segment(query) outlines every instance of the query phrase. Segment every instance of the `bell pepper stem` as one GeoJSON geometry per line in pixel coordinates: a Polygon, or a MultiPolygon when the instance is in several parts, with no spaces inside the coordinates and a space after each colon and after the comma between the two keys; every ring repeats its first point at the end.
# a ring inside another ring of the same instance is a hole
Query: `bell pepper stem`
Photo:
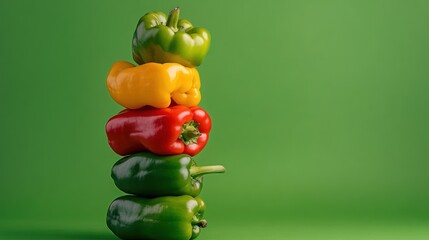
{"type": "Polygon", "coordinates": [[[177,7],[173,9],[169,14],[166,25],[167,26],[171,28],[175,31],[178,31],[177,24],[178,24],[180,9],[181,8],[177,7]]]}
{"type": "Polygon", "coordinates": [[[214,165],[212,166],[192,166],[190,170],[191,177],[192,176],[198,176],[206,174],[215,173],[224,173],[225,171],[225,170],[224,166],[218,165],[214,165]]]}
{"type": "Polygon", "coordinates": [[[201,134],[198,129],[199,124],[194,122],[195,121],[191,121],[187,123],[185,123],[182,127],[182,131],[180,136],[179,139],[183,141],[185,145],[193,144],[197,143],[198,137],[202,135],[201,134]]]}
{"type": "Polygon", "coordinates": [[[199,223],[198,225],[203,228],[207,227],[208,223],[205,219],[202,219],[199,223]]]}
{"type": "Polygon", "coordinates": [[[192,222],[193,225],[196,225],[203,228],[207,227],[208,223],[205,219],[200,219],[202,220],[196,219],[195,218],[192,222]]]}

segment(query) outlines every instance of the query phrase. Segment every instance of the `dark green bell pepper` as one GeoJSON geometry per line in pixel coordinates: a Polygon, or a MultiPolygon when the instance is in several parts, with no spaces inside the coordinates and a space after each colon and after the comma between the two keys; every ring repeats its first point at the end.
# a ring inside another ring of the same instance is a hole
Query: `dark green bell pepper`
{"type": "Polygon", "coordinates": [[[178,19],[180,8],[176,8],[169,13],[168,20],[163,12],[156,11],[147,13],[139,20],[133,36],[132,44],[133,58],[138,64],[142,64],[150,62],[164,63],[169,62],[178,63],[187,67],[195,67],[200,65],[208,52],[210,44],[210,34],[206,29],[198,27],[193,27],[191,23],[184,19],[178,19]]]}
{"type": "Polygon", "coordinates": [[[119,160],[112,168],[111,175],[117,187],[121,190],[127,193],[145,197],[174,196],[184,195],[197,196],[201,191],[202,187],[203,175],[210,173],[220,173],[225,171],[224,166],[196,166],[194,161],[190,156],[185,154],[175,155],[158,155],[148,152],[139,153],[127,156],[119,160]]]}
{"type": "Polygon", "coordinates": [[[173,196],[154,198],[150,199],[133,196],[123,196],[118,198],[111,203],[108,210],[106,223],[110,230],[117,236],[122,239],[138,239],[161,240],[187,240],[194,239],[199,236],[201,227],[203,228],[207,226],[207,221],[202,218],[204,212],[206,207],[203,201],[199,198],[195,198],[185,195],[183,196],[173,196]]]}

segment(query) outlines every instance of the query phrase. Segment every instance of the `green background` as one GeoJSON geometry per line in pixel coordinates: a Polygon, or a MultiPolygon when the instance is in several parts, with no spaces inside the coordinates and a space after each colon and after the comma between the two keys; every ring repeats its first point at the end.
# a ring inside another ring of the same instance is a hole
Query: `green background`
{"type": "Polygon", "coordinates": [[[105,225],[105,213],[110,202],[121,194],[110,178],[110,168],[119,157],[112,152],[107,144],[104,128],[106,121],[122,109],[109,96],[104,82],[110,67],[117,60],[131,60],[131,38],[138,19],[146,12],[156,10],[167,12],[176,6],[181,6],[182,17],[208,29],[212,35],[212,45],[207,57],[199,69],[202,82],[202,100],[200,105],[210,113],[214,124],[209,144],[196,158],[200,165],[221,164],[226,166],[227,174],[207,176],[202,196],[209,207],[205,215],[210,225],[199,238],[208,240],[227,239],[301,240],[364,239],[429,239],[429,107],[429,1],[383,1],[379,0],[351,1],[242,1],[113,1],[0,1],[0,71],[0,152],[1,160],[0,191],[0,239],[115,239],[105,225]]]}

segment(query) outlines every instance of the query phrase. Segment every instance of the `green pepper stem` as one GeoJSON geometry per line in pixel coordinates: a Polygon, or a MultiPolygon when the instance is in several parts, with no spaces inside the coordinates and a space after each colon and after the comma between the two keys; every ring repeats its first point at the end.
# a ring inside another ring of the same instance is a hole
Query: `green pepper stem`
{"type": "Polygon", "coordinates": [[[169,14],[166,25],[167,26],[171,28],[175,31],[178,31],[178,27],[177,26],[179,18],[180,9],[181,8],[177,7],[173,9],[169,14]]]}
{"type": "Polygon", "coordinates": [[[195,215],[194,218],[192,221],[192,225],[196,225],[200,227],[205,228],[208,224],[208,222],[204,219],[200,219],[202,220],[197,219],[195,215]]]}
{"type": "Polygon", "coordinates": [[[224,173],[225,171],[225,170],[224,166],[220,165],[215,165],[213,166],[192,166],[190,170],[190,173],[193,177],[202,175],[206,174],[215,173],[224,173]]]}
{"type": "Polygon", "coordinates": [[[205,219],[204,219],[200,220],[200,221],[198,225],[199,226],[203,228],[207,227],[208,223],[205,219]]]}

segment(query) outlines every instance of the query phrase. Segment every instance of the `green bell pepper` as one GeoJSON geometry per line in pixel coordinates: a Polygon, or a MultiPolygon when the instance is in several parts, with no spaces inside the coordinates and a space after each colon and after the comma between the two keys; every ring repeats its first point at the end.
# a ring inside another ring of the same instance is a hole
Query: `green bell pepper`
{"type": "Polygon", "coordinates": [[[195,197],[201,192],[203,179],[203,174],[214,173],[220,173],[225,171],[224,166],[204,166],[198,167],[190,156],[185,154],[175,155],[158,155],[148,152],[141,152],[139,153],[127,156],[121,159],[112,167],[111,176],[119,189],[127,193],[145,197],[173,196],[188,195],[195,197]]]}
{"type": "Polygon", "coordinates": [[[180,9],[178,7],[171,11],[167,19],[164,13],[157,11],[147,13],[139,20],[133,36],[132,44],[133,58],[138,64],[142,64],[150,62],[165,63],[169,62],[178,63],[187,67],[195,67],[200,65],[208,52],[210,44],[210,34],[206,29],[198,27],[193,27],[191,23],[184,19],[178,19],[180,9]]]}
{"type": "Polygon", "coordinates": [[[122,239],[139,239],[162,240],[184,240],[195,239],[200,233],[200,228],[207,227],[207,221],[202,218],[204,212],[206,207],[203,201],[199,198],[195,198],[185,195],[183,196],[172,196],[147,199],[134,196],[123,196],[116,199],[110,205],[108,210],[106,223],[110,230],[117,236],[122,239]]]}

